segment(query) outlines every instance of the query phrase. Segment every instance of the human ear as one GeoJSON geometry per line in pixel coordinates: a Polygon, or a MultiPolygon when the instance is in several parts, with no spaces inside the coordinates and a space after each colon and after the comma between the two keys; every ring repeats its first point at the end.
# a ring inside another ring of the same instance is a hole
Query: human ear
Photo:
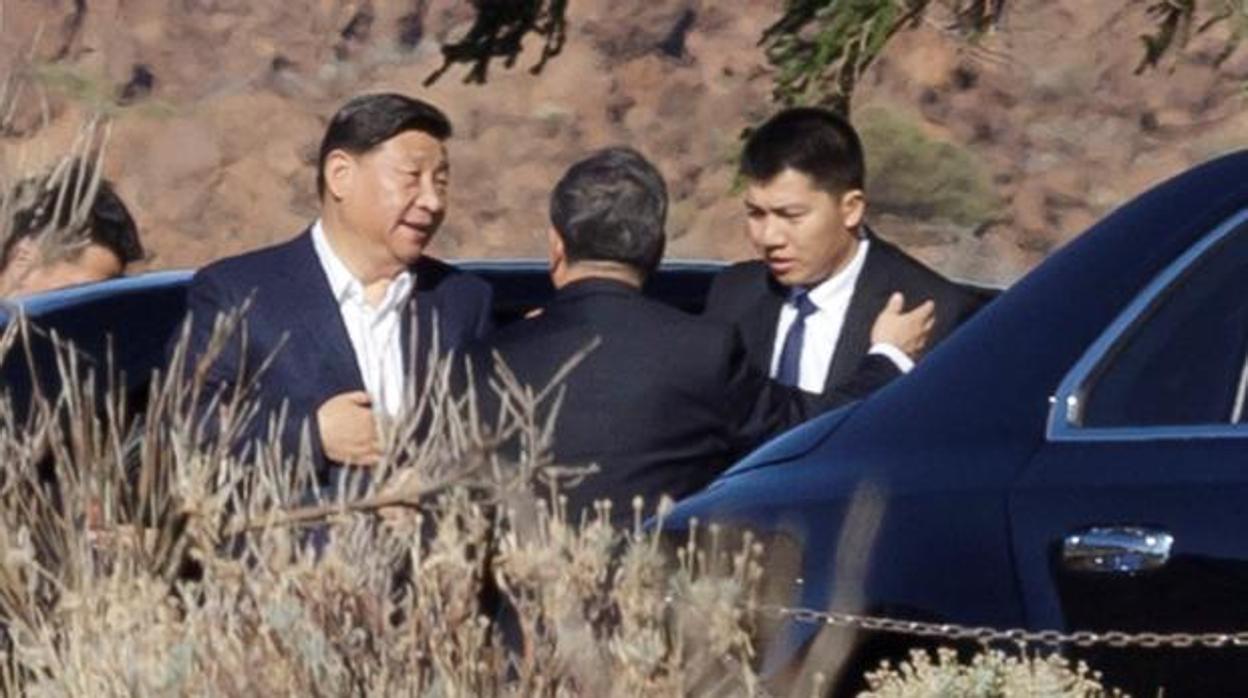
{"type": "Polygon", "coordinates": [[[853,230],[858,228],[862,223],[865,217],[866,204],[865,193],[859,189],[853,189],[842,194],[838,203],[842,219],[846,228],[853,230]]]}
{"type": "Polygon", "coordinates": [[[550,268],[552,272],[558,270],[566,264],[566,247],[562,238],[553,226],[548,228],[547,232],[550,268]]]}
{"type": "Polygon", "coordinates": [[[324,169],[324,176],[327,194],[337,201],[344,199],[350,190],[354,182],[357,165],[355,158],[351,155],[341,150],[333,150],[326,158],[324,169]]]}

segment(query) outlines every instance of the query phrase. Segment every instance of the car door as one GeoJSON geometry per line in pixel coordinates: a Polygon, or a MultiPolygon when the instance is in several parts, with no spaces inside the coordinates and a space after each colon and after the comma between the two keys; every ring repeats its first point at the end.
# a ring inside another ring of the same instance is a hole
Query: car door
{"type": "MultiPolygon", "coordinates": [[[[1248,387],[1248,212],[1241,212],[1208,234],[1148,285],[1072,369],[1056,393],[1046,441],[1010,494],[1010,512],[1018,574],[1030,626],[1070,630],[1146,632],[1248,632],[1248,426],[1244,403],[1248,387]]],[[[1248,647],[1216,649],[1106,648],[1073,652],[1106,674],[1108,683],[1147,697],[1164,685],[1165,696],[1226,695],[1248,689],[1248,647]]]]}

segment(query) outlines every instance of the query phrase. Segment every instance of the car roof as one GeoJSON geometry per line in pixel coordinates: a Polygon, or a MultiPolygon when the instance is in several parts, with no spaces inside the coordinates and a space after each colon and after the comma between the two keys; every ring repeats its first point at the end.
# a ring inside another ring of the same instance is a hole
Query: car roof
{"type": "MultiPolygon", "coordinates": [[[[21,298],[0,301],[0,325],[7,323],[8,319],[19,308],[31,318],[113,296],[145,292],[160,288],[187,285],[194,274],[194,269],[177,269],[150,272],[88,284],[78,285],[21,298]]],[[[528,273],[546,272],[548,260],[536,258],[504,258],[498,259],[468,258],[451,261],[454,265],[469,271],[484,272],[497,272],[516,271],[528,273]]],[[[726,266],[723,261],[704,259],[673,259],[663,261],[660,268],[666,271],[712,273],[726,266]]]]}
{"type": "Polygon", "coordinates": [[[7,323],[8,318],[19,309],[32,318],[91,302],[121,295],[146,292],[154,289],[185,285],[194,273],[189,270],[171,270],[151,272],[93,283],[68,287],[26,297],[7,300],[0,307],[0,324],[7,323]]]}

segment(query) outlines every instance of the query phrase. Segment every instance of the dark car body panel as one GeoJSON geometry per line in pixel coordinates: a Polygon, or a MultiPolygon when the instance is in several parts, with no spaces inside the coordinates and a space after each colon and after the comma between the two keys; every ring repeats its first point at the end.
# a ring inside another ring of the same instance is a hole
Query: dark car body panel
{"type": "Polygon", "coordinates": [[[73,347],[83,370],[90,370],[101,380],[106,379],[104,368],[111,354],[113,364],[123,372],[127,389],[134,393],[147,384],[152,370],[162,366],[167,341],[175,331],[185,312],[185,287],[191,276],[190,271],[159,272],[67,289],[34,297],[0,310],[0,326],[6,326],[19,314],[25,314],[34,328],[29,355],[22,347],[15,347],[0,365],[0,381],[16,399],[19,410],[28,398],[33,380],[38,380],[47,395],[56,395],[59,378],[51,340],[53,336],[73,347]]]}

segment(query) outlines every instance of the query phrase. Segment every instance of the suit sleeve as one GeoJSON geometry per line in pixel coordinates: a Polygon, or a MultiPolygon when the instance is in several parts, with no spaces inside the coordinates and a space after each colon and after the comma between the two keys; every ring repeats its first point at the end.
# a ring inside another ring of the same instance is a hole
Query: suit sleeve
{"type": "MultiPolygon", "coordinates": [[[[230,438],[229,449],[239,454],[250,445],[268,438],[270,419],[282,411],[284,400],[262,389],[257,372],[259,362],[250,357],[243,343],[246,335],[241,325],[231,336],[218,336],[217,320],[241,307],[242,302],[212,275],[197,274],[192,281],[188,293],[188,313],[189,333],[185,369],[188,381],[198,374],[202,376],[202,386],[194,407],[196,421],[201,420],[205,428],[203,446],[207,446],[220,437],[222,408],[237,396],[244,404],[250,401],[258,409],[230,438]]],[[[298,453],[305,422],[310,430],[309,446],[312,462],[319,468],[325,463],[320,437],[312,414],[287,412],[278,435],[285,455],[290,456],[298,453]]]]}
{"type": "Polygon", "coordinates": [[[730,354],[727,404],[731,405],[729,417],[731,449],[735,458],[740,458],[771,438],[829,411],[865,398],[900,374],[896,366],[884,356],[866,356],[857,372],[847,381],[820,394],[809,393],[777,382],[764,375],[746,359],[744,347],[734,333],[730,354]]]}
{"type": "Polygon", "coordinates": [[[892,360],[883,355],[868,353],[863,357],[854,373],[848,379],[831,387],[821,395],[802,393],[812,417],[830,410],[867,397],[903,374],[900,369],[892,360]]]}
{"type": "Polygon", "coordinates": [[[776,382],[763,373],[748,360],[744,346],[737,333],[733,330],[728,341],[727,357],[727,394],[723,400],[728,412],[728,442],[734,460],[744,456],[765,441],[828,410],[857,398],[847,394],[814,395],[776,382]]]}

